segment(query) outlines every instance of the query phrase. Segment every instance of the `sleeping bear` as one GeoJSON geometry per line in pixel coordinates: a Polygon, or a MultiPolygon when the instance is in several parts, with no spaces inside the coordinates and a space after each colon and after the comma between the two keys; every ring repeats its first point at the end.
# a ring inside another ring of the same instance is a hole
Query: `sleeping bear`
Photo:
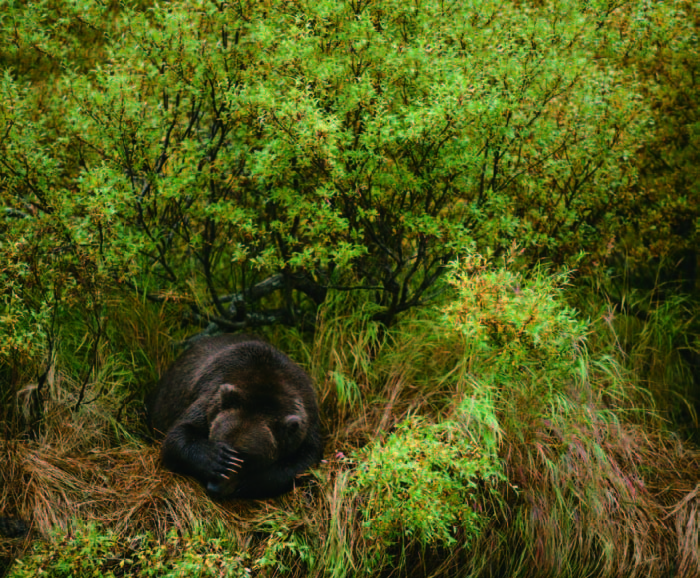
{"type": "Polygon", "coordinates": [[[316,397],[310,377],[283,353],[259,339],[244,335],[220,335],[199,340],[178,359],[160,379],[149,407],[150,426],[156,435],[164,436],[161,453],[162,463],[172,471],[194,477],[204,484],[212,497],[258,499],[277,496],[294,488],[296,476],[321,460],[323,449],[320,433],[316,397]]]}

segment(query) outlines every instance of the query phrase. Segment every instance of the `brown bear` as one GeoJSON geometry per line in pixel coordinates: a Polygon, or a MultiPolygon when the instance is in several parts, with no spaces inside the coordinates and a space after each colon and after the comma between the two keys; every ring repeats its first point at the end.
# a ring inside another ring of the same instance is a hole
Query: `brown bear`
{"type": "Polygon", "coordinates": [[[317,402],[311,379],[301,368],[281,352],[260,339],[245,335],[220,335],[199,340],[178,359],[160,379],[149,408],[151,427],[155,434],[165,435],[160,456],[164,465],[173,471],[198,478],[213,497],[259,499],[277,496],[292,489],[299,474],[320,461],[323,449],[319,426],[317,402]]]}

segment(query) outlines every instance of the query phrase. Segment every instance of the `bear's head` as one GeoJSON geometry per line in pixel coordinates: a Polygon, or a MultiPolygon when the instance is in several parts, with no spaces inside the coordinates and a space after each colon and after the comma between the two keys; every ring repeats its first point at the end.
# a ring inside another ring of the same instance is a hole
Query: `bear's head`
{"type": "MultiPolygon", "coordinates": [[[[224,443],[236,452],[243,461],[241,472],[249,472],[266,467],[278,460],[293,453],[305,439],[308,429],[308,421],[306,412],[301,404],[296,402],[270,404],[261,402],[245,390],[227,382],[219,386],[218,391],[208,408],[209,440],[224,443]]],[[[226,496],[235,490],[237,476],[232,476],[230,480],[214,484],[210,489],[219,496],[226,496]]]]}

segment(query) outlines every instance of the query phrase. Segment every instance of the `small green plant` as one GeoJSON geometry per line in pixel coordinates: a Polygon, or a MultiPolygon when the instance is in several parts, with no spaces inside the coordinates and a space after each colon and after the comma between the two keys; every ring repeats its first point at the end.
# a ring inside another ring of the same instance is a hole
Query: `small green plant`
{"type": "Polygon", "coordinates": [[[224,539],[206,536],[203,532],[196,532],[186,536],[180,536],[172,529],[162,543],[149,534],[132,536],[126,542],[115,533],[91,523],[87,524],[78,523],[72,532],[65,534],[56,531],[47,542],[36,542],[32,553],[15,562],[9,574],[9,578],[33,578],[40,575],[49,578],[63,578],[95,576],[106,578],[154,577],[163,578],[189,577],[244,578],[252,575],[246,564],[247,556],[239,553],[224,539]]]}
{"type": "Polygon", "coordinates": [[[300,565],[305,568],[313,567],[316,556],[314,549],[307,541],[302,534],[291,529],[285,523],[271,530],[266,541],[264,550],[261,556],[255,560],[253,567],[257,570],[273,569],[278,573],[289,573],[293,571],[298,571],[300,565]]]}
{"type": "Polygon", "coordinates": [[[433,424],[418,416],[413,416],[399,424],[384,443],[377,443],[357,452],[355,458],[359,465],[351,486],[357,494],[362,526],[369,552],[370,568],[391,560],[391,555],[387,553],[395,545],[407,546],[413,544],[422,549],[433,547],[469,547],[480,533],[488,519],[484,505],[485,496],[493,491],[492,483],[504,477],[495,455],[484,451],[457,421],[445,421],[433,424]]]}
{"type": "Polygon", "coordinates": [[[566,378],[576,371],[576,361],[584,349],[586,326],[562,297],[563,288],[569,280],[569,273],[550,272],[539,266],[525,274],[520,273],[510,257],[504,266],[495,266],[479,255],[469,255],[459,262],[453,263],[449,280],[457,290],[457,297],[447,305],[447,324],[463,335],[468,354],[477,359],[489,359],[489,365],[502,372],[508,372],[520,368],[540,374],[553,371],[566,378]]]}

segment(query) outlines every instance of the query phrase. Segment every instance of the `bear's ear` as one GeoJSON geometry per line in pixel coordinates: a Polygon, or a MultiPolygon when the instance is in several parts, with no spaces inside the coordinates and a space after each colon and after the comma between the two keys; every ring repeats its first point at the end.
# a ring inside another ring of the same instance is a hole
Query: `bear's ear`
{"type": "Polygon", "coordinates": [[[302,421],[299,415],[289,415],[285,417],[283,424],[288,435],[292,436],[298,433],[302,425],[302,421]]]}
{"type": "Polygon", "coordinates": [[[234,409],[240,407],[243,401],[240,390],[235,386],[231,384],[222,384],[219,389],[219,393],[221,401],[221,409],[234,409]]]}

